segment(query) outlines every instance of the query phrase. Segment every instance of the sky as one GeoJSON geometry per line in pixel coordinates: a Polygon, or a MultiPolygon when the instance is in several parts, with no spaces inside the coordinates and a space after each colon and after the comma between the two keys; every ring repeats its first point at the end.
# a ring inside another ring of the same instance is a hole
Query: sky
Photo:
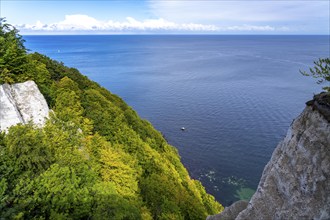
{"type": "Polygon", "coordinates": [[[55,1],[51,0],[0,0],[0,17],[5,17],[7,22],[19,29],[21,34],[325,34],[330,35],[330,0],[205,0],[201,1],[195,0],[183,0],[179,1],[173,0],[128,0],[124,1],[114,0],[82,0],[59,0],[55,1]]]}

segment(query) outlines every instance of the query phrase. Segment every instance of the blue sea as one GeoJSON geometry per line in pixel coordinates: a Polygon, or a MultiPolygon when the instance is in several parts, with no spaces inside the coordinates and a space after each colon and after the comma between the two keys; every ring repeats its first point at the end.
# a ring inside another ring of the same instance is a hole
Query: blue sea
{"type": "Polygon", "coordinates": [[[184,164],[193,178],[201,180],[208,192],[224,205],[228,205],[239,199],[249,198],[257,186],[263,170],[278,142],[282,140],[293,119],[298,116],[305,106],[305,102],[311,99],[314,93],[319,93],[322,86],[316,84],[315,79],[300,75],[299,70],[307,70],[317,58],[330,56],[329,36],[225,36],[213,35],[209,36],[169,35],[131,35],[97,36],[24,36],[26,48],[46,55],[63,63],[68,66],[77,68],[80,72],[122,98],[137,111],[140,116],[150,121],[157,129],[163,133],[168,142],[177,148],[184,164]],[[185,131],[181,131],[181,127],[186,127],[185,131]]]}

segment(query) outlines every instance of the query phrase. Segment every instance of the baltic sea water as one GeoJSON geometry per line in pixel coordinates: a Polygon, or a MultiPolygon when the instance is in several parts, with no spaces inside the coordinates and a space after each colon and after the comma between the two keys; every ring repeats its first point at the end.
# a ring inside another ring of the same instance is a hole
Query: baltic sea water
{"type": "Polygon", "coordinates": [[[24,36],[26,48],[46,55],[78,70],[107,89],[121,97],[138,112],[141,117],[147,119],[165,136],[169,143],[178,149],[184,164],[193,178],[201,180],[208,192],[215,196],[217,200],[226,205],[241,198],[248,198],[256,188],[263,170],[278,142],[283,139],[291,122],[303,109],[306,101],[312,98],[313,94],[321,91],[321,86],[317,85],[314,79],[302,76],[298,70],[307,70],[317,58],[330,56],[329,36],[211,36],[135,35],[119,35],[107,36],[95,35],[93,36],[24,36]],[[180,127],[186,127],[185,132],[181,131],[180,127]]]}

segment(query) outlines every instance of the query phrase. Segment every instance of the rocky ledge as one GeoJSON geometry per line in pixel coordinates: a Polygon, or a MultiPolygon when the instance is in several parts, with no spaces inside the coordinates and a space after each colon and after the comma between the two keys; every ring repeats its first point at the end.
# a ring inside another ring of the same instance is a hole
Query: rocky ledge
{"type": "Polygon", "coordinates": [[[323,92],[319,94],[314,96],[313,100],[308,101],[306,104],[307,106],[311,106],[313,110],[317,110],[321,115],[323,115],[326,120],[330,123],[330,92],[324,93],[326,92],[323,92]]]}
{"type": "Polygon", "coordinates": [[[43,125],[45,121],[48,116],[49,110],[47,103],[44,97],[40,92],[37,86],[34,81],[27,81],[23,83],[19,83],[11,85],[7,84],[0,85],[0,131],[7,131],[9,127],[15,125],[19,123],[25,124],[31,121],[37,125],[43,125]]]}
{"type": "Polygon", "coordinates": [[[323,93],[315,96],[313,100],[306,102],[307,106],[298,118],[295,119],[291,125],[284,140],[277,146],[270,160],[264,170],[256,192],[252,197],[245,209],[233,212],[234,207],[226,208],[224,212],[208,218],[215,220],[233,219],[240,220],[247,220],[252,219],[256,220],[275,219],[330,219],[330,116],[330,93],[323,93]]]}

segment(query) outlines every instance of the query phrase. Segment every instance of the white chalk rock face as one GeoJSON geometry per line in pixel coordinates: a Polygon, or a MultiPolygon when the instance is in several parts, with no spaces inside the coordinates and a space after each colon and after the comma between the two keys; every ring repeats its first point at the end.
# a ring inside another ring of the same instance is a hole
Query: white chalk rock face
{"type": "Polygon", "coordinates": [[[23,120],[17,108],[16,109],[16,104],[14,99],[11,94],[11,87],[7,84],[3,84],[5,85],[0,85],[0,131],[6,130],[7,128],[11,126],[19,123],[23,123],[23,120]]]}
{"type": "Polygon", "coordinates": [[[27,81],[27,82],[10,85],[6,84],[0,85],[0,131],[7,131],[9,127],[10,127],[19,123],[25,124],[31,121],[38,126],[42,126],[47,118],[49,113],[49,109],[46,101],[43,95],[42,95],[34,81],[27,81]]]}
{"type": "Polygon", "coordinates": [[[242,210],[238,202],[225,209],[223,213],[208,217],[208,219],[221,220],[294,220],[330,220],[330,93],[322,93],[314,96],[313,100],[306,102],[307,106],[301,114],[295,119],[290,127],[284,140],[280,142],[273,153],[271,158],[264,170],[256,192],[252,197],[246,208],[242,210]]]}
{"type": "Polygon", "coordinates": [[[246,209],[237,216],[236,220],[240,220],[253,219],[257,220],[272,219],[330,219],[330,123],[319,112],[308,106],[298,118],[294,121],[289,130],[285,139],[278,145],[273,154],[271,159],[265,168],[258,187],[257,191],[253,196],[246,209]]]}

